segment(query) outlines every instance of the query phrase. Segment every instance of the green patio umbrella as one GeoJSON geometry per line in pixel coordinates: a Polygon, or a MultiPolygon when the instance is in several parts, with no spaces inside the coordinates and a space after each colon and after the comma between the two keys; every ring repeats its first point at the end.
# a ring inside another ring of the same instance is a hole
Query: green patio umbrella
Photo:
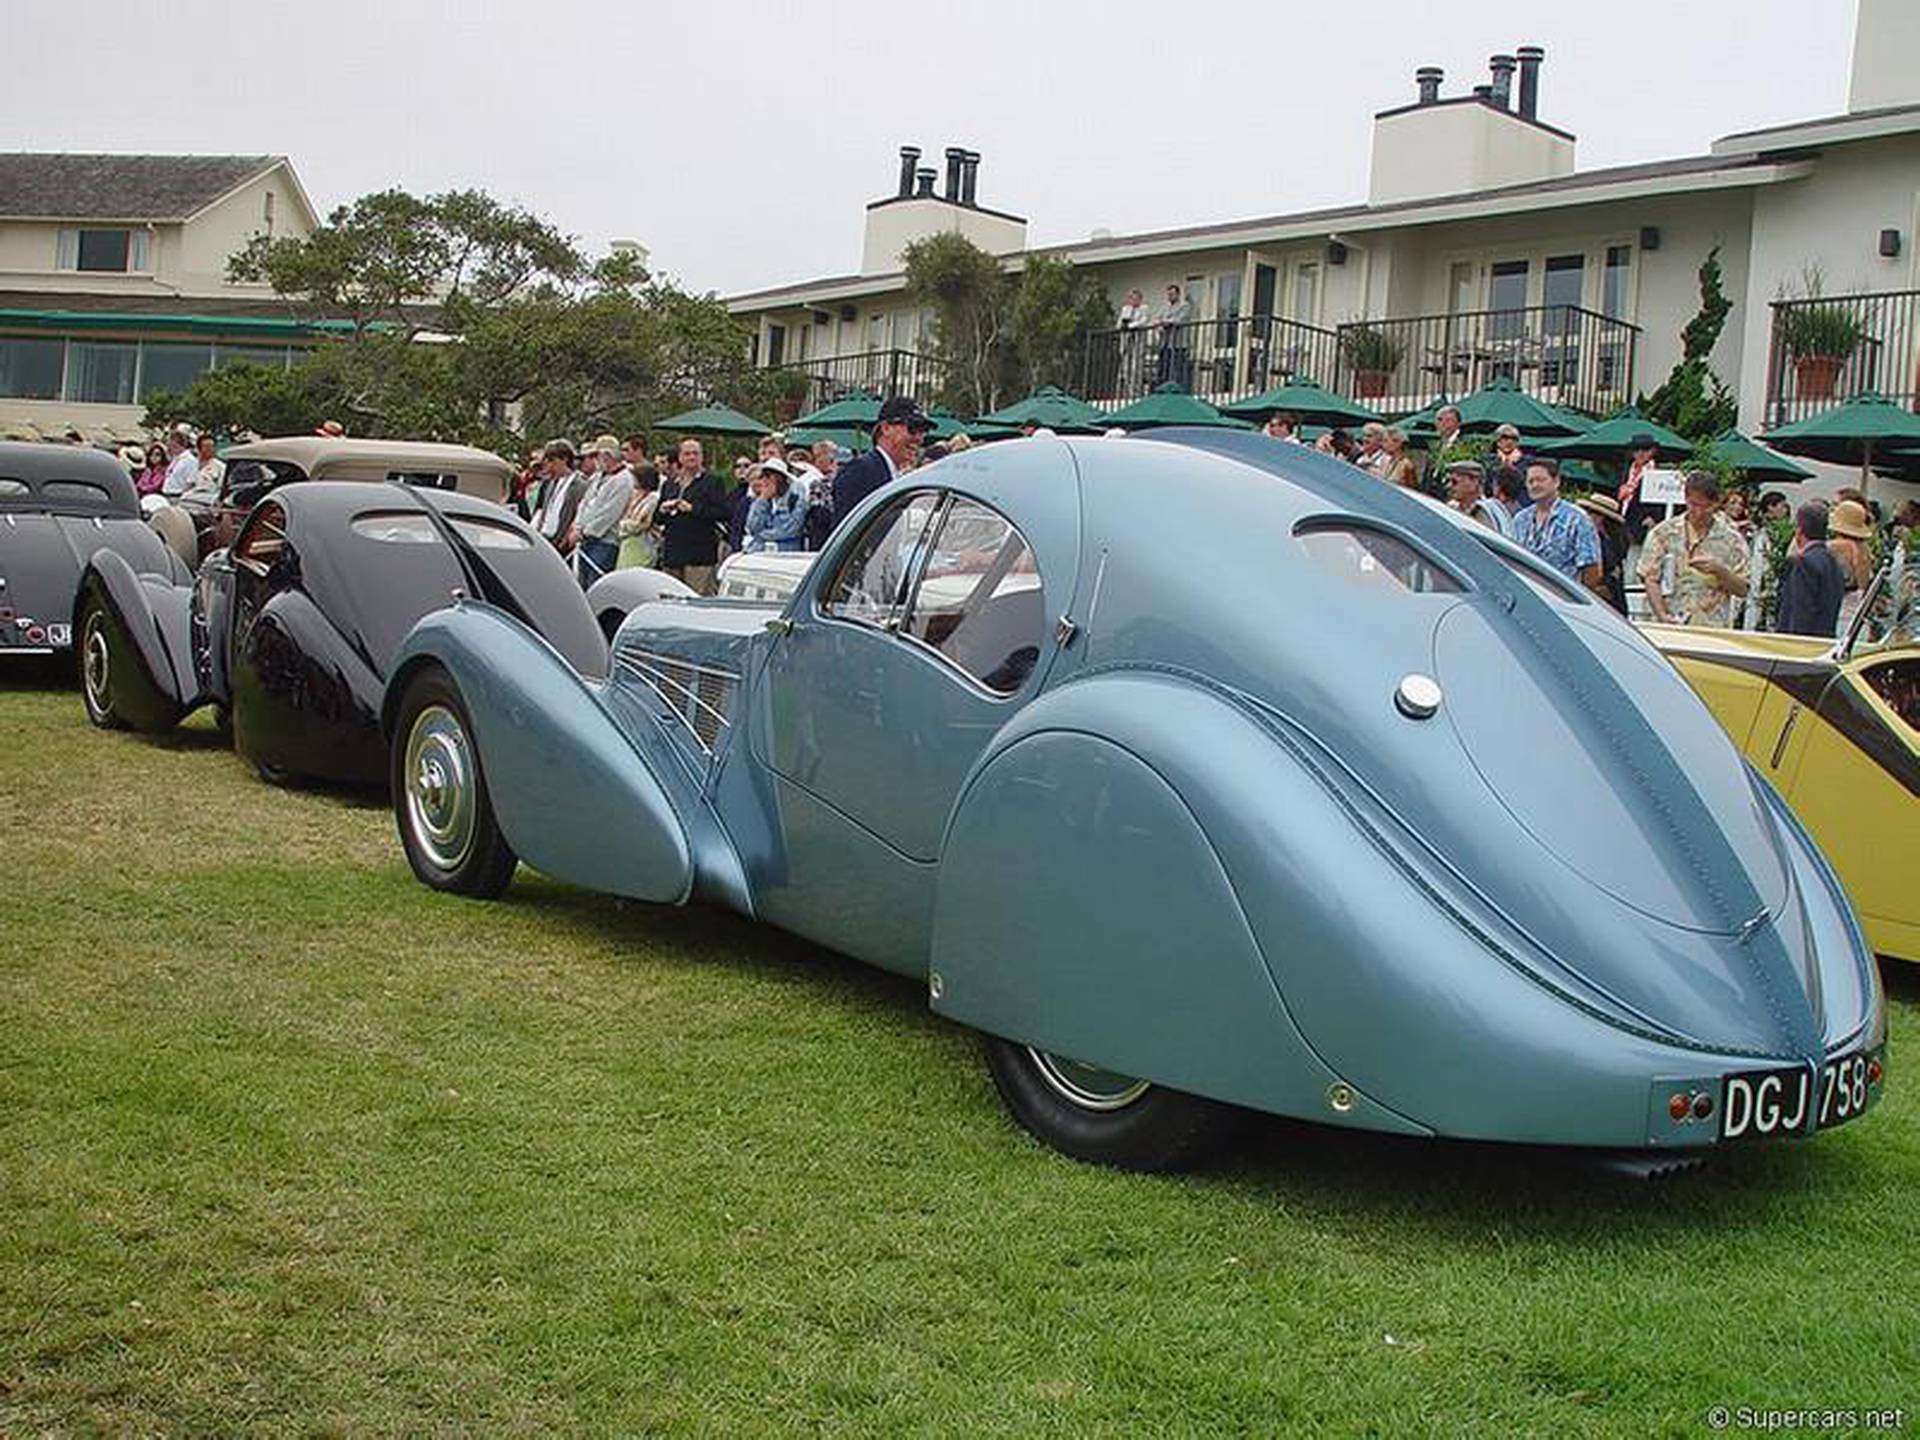
{"type": "Polygon", "coordinates": [[[1460,413],[1463,433],[1488,433],[1507,423],[1516,426],[1526,441],[1535,442],[1580,434],[1590,427],[1584,418],[1527,394],[1509,378],[1500,377],[1454,402],[1460,413]]]}
{"type": "Polygon", "coordinates": [[[857,390],[844,397],[804,416],[798,417],[789,428],[819,428],[842,429],[852,427],[864,427],[869,430],[876,424],[882,401],[880,397],[863,390],[857,390]]]}
{"type": "Polygon", "coordinates": [[[1884,461],[1911,459],[1899,453],[1920,445],[1920,416],[1871,393],[1857,396],[1808,418],[1770,431],[1764,438],[1769,446],[1796,455],[1841,464],[1859,464],[1862,473],[1861,490],[1869,490],[1876,450],[1884,461]]]}
{"type": "Polygon", "coordinates": [[[1101,433],[1112,423],[1108,415],[1085,401],[1055,386],[1044,386],[1025,398],[980,417],[986,423],[1018,429],[1031,424],[1063,433],[1101,433]]]}
{"type": "Polygon", "coordinates": [[[1261,423],[1272,414],[1284,411],[1296,414],[1302,423],[1330,427],[1350,427],[1384,419],[1378,413],[1332,392],[1307,379],[1299,379],[1263,393],[1220,407],[1225,415],[1261,423]]]}
{"type": "Polygon", "coordinates": [[[821,426],[794,424],[785,431],[787,443],[811,445],[824,440],[841,446],[857,454],[873,447],[871,427],[851,426],[821,426]]]}
{"type": "Polygon", "coordinates": [[[1247,422],[1224,415],[1210,403],[1193,395],[1176,382],[1167,382],[1139,401],[1114,412],[1106,417],[1109,424],[1130,430],[1187,425],[1242,429],[1251,428],[1247,422]]]}
{"type": "Polygon", "coordinates": [[[1659,458],[1678,459],[1691,455],[1694,447],[1682,436],[1648,419],[1635,406],[1627,405],[1603,422],[1581,433],[1562,439],[1545,441],[1538,446],[1539,453],[1559,459],[1610,460],[1631,455],[1634,440],[1642,436],[1652,437],[1659,458]]]}
{"type": "Polygon", "coordinates": [[[658,429],[683,434],[723,436],[756,436],[771,433],[772,427],[725,405],[710,404],[658,421],[658,429]]]}
{"type": "Polygon", "coordinates": [[[962,433],[979,440],[1002,438],[1018,433],[1018,427],[995,422],[983,417],[973,420],[963,419],[944,407],[934,406],[927,409],[926,413],[933,424],[928,437],[934,441],[947,441],[962,433]]]}
{"type": "Polygon", "coordinates": [[[1812,473],[1753,441],[1738,430],[1730,427],[1722,432],[1711,441],[1710,452],[1715,459],[1748,477],[1791,483],[1810,478],[1812,473]]]}

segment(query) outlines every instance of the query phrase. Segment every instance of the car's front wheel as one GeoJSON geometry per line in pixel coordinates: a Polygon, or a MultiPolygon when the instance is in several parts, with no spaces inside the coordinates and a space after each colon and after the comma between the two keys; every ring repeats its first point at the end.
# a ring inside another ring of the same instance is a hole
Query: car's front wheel
{"type": "Polygon", "coordinates": [[[112,681],[114,647],[118,640],[105,607],[96,599],[89,599],[84,606],[80,623],[79,664],[82,699],[88,719],[95,726],[107,729],[124,728],[125,722],[116,709],[112,681]]]}
{"type": "Polygon", "coordinates": [[[390,756],[391,791],[401,840],[413,873],[424,883],[439,890],[486,899],[500,895],[510,880],[518,860],[495,819],[468,713],[451,675],[435,665],[417,672],[407,685],[397,711],[390,756]]]}
{"type": "Polygon", "coordinates": [[[988,1066],[1001,1097],[1018,1122],[1036,1138],[1074,1158],[1140,1171],[1174,1171],[1192,1168],[1213,1156],[1231,1135],[1240,1117],[1232,1107],[1124,1076],[1029,1046],[990,1037],[986,1039],[988,1066]]]}

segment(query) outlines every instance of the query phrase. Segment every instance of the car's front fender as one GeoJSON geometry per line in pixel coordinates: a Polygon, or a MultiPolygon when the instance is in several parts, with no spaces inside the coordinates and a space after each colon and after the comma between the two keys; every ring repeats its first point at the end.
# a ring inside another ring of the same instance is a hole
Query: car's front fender
{"type": "Polygon", "coordinates": [[[650,765],[602,707],[592,689],[541,636],[490,606],[468,602],[429,614],[416,624],[396,656],[383,707],[383,729],[395,742],[396,708],[415,672],[434,664],[450,673],[463,698],[498,823],[515,852],[530,864],[558,878],[609,893],[660,903],[684,903],[693,889],[694,869],[686,825],[650,765]]]}

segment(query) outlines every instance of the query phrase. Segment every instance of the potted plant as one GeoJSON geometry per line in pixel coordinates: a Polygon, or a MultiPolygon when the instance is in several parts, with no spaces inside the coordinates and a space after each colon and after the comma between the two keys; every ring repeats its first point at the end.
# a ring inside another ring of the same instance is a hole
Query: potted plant
{"type": "Polygon", "coordinates": [[[1856,312],[1838,302],[1821,303],[1822,285],[1819,273],[1809,270],[1803,276],[1803,295],[1783,307],[1780,313],[1781,344],[1794,363],[1798,395],[1806,400],[1832,399],[1840,372],[1863,338],[1864,327],[1856,312]]]}
{"type": "Polygon", "coordinates": [[[1356,399],[1372,399],[1382,397],[1387,393],[1391,375],[1403,357],[1404,344],[1384,332],[1365,323],[1342,327],[1339,343],[1343,358],[1353,373],[1353,394],[1356,399]]]}

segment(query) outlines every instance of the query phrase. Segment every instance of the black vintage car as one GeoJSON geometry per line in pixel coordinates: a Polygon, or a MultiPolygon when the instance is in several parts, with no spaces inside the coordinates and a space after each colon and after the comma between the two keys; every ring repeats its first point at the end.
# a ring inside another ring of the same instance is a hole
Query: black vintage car
{"type": "Polygon", "coordinates": [[[142,519],[138,499],[126,467],[116,457],[81,446],[0,442],[0,657],[61,652],[69,649],[76,596],[88,558],[103,547],[118,555],[133,573],[150,573],[172,583],[185,580],[187,571],[142,519]]]}
{"type": "Polygon", "coordinates": [[[585,675],[605,674],[606,644],[566,563],[520,519],[491,501],[403,484],[316,481],[282,488],[253,507],[230,547],[209,555],[191,584],[139,573],[115,550],[97,551],[86,568],[74,622],[81,654],[82,694],[88,716],[98,726],[164,731],[200,705],[214,704],[230,722],[235,749],[266,778],[303,777],[348,783],[385,784],[388,759],[378,723],[389,660],[416,620],[462,594],[485,600],[521,617],[585,675]]]}

